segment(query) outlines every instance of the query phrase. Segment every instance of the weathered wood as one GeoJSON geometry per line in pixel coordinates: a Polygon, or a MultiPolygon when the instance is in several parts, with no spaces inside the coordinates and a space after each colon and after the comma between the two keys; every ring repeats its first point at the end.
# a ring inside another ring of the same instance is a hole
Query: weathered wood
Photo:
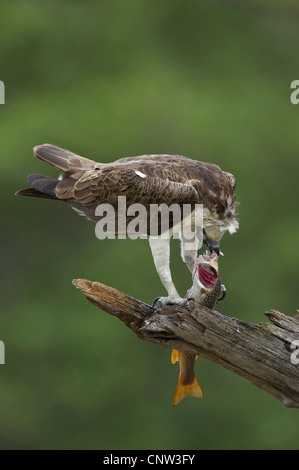
{"type": "Polygon", "coordinates": [[[77,278],[73,283],[93,304],[124,322],[139,338],[183,351],[199,355],[220,365],[245,378],[256,386],[272,395],[289,407],[299,407],[299,364],[293,363],[291,356],[294,351],[293,341],[299,340],[299,316],[290,317],[273,309],[265,313],[272,323],[250,324],[208,309],[192,301],[185,307],[175,306],[169,306],[153,311],[150,306],[113,288],[100,283],[77,278]]]}

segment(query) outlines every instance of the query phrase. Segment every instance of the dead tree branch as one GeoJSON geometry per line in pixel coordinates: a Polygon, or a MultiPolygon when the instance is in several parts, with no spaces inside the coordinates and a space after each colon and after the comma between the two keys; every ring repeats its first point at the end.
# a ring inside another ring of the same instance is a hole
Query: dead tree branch
{"type": "Polygon", "coordinates": [[[156,343],[185,352],[193,353],[212,361],[245,378],[256,386],[272,395],[289,407],[299,408],[299,365],[296,359],[296,345],[293,341],[299,340],[299,316],[289,317],[275,310],[270,310],[265,314],[272,323],[249,324],[237,319],[225,316],[218,312],[210,310],[191,301],[187,307],[170,306],[157,310],[153,313],[150,306],[119,291],[103,284],[82,279],[77,279],[72,282],[85,296],[88,300],[101,309],[118,318],[141,339],[156,343]]]}

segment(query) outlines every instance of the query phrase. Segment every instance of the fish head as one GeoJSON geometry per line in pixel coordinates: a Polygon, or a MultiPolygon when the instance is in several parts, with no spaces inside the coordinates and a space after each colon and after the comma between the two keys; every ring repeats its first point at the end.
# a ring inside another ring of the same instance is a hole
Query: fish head
{"type": "Polygon", "coordinates": [[[208,250],[205,254],[201,255],[196,259],[193,276],[193,284],[204,293],[213,290],[217,283],[219,274],[218,257],[217,253],[214,250],[211,254],[208,250]]]}

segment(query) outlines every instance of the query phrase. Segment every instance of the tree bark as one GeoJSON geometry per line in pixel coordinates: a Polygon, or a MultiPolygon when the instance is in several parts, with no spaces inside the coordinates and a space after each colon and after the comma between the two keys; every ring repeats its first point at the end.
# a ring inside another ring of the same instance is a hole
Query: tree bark
{"type": "Polygon", "coordinates": [[[190,300],[186,307],[176,306],[169,306],[153,311],[152,307],[117,290],[100,283],[77,278],[73,283],[85,296],[88,300],[101,309],[118,318],[141,339],[189,353],[196,354],[214,362],[243,377],[259,388],[271,394],[288,407],[299,408],[299,350],[296,356],[299,345],[299,316],[289,317],[275,310],[271,310],[265,313],[271,322],[255,324],[247,323],[237,319],[225,316],[216,311],[210,310],[190,300]]]}

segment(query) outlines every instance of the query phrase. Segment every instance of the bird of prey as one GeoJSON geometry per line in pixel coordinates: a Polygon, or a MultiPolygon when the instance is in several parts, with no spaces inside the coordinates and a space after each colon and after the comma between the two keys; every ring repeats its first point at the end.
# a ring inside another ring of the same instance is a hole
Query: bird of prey
{"type": "MultiPolygon", "coordinates": [[[[28,176],[29,188],[18,191],[16,195],[40,197],[65,201],[80,214],[95,222],[99,220],[96,209],[100,204],[108,203],[114,207],[117,215],[119,196],[126,196],[126,208],[133,204],[142,204],[146,209],[147,218],[150,219],[150,206],[154,204],[179,205],[190,204],[192,216],[196,205],[201,204],[203,208],[202,227],[196,227],[196,242],[191,249],[182,235],[183,215],[178,223],[174,221],[169,211],[169,229],[164,234],[160,221],[156,237],[147,232],[156,270],[169,296],[159,298],[162,305],[169,303],[179,304],[186,301],[179,296],[172,279],[170,268],[170,238],[177,232],[181,240],[181,256],[192,274],[202,236],[210,252],[215,251],[219,256],[219,243],[225,231],[233,233],[239,228],[235,209],[237,205],[234,192],[236,181],[233,175],[220,169],[218,165],[193,160],[179,155],[146,155],[122,158],[111,163],[98,163],[90,159],[82,157],[68,150],[49,144],[34,147],[34,155],[60,171],[59,179],[35,174],[28,176]]],[[[126,225],[133,217],[126,216],[126,225]]]]}

